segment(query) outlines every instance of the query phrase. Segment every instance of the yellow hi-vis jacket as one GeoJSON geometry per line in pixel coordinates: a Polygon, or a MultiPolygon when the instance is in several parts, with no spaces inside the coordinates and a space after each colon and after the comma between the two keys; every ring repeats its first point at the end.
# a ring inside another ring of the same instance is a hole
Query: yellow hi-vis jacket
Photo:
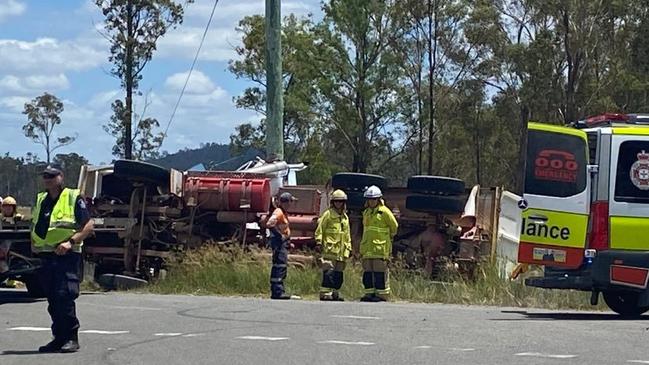
{"type": "MultiPolygon", "coordinates": [[[[78,189],[73,189],[65,188],[61,193],[57,202],[54,207],[50,216],[49,227],[46,236],[43,238],[38,236],[35,231],[43,201],[47,197],[47,192],[42,192],[38,194],[36,204],[33,209],[32,214],[32,229],[31,233],[32,249],[35,253],[44,252],[53,252],[59,244],[68,240],[77,232],[77,226],[74,212],[77,199],[80,193],[78,189]]],[[[74,245],[73,251],[77,252],[81,252],[82,241],[78,243],[74,245]]]]}
{"type": "Polygon", "coordinates": [[[366,208],[363,212],[363,234],[360,246],[360,252],[363,259],[387,259],[391,257],[392,251],[392,238],[396,235],[398,227],[398,223],[392,212],[384,204],[383,200],[379,200],[379,205],[375,208],[366,208]]]}
{"type": "Polygon", "coordinates": [[[351,240],[349,219],[346,213],[340,214],[332,207],[322,214],[318,221],[318,225],[315,234],[315,239],[318,244],[322,246],[322,254],[323,258],[328,260],[343,261],[349,257],[352,249],[351,240]]]}

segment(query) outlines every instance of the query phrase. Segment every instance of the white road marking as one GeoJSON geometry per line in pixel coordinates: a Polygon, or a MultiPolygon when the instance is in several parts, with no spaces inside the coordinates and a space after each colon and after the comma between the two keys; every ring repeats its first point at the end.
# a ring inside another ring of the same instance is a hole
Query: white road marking
{"type": "Polygon", "coordinates": [[[356,319],[357,319],[378,320],[382,318],[378,317],[366,316],[344,315],[333,315],[330,317],[337,318],[356,319]]]}
{"type": "Polygon", "coordinates": [[[194,337],[203,336],[203,334],[186,334],[181,337],[194,337]]]}
{"type": "MultiPolygon", "coordinates": [[[[452,351],[461,352],[468,352],[475,351],[475,349],[473,348],[449,348],[448,350],[452,351]]],[[[421,346],[413,347],[416,349],[430,349],[434,348],[432,346],[424,345],[425,346],[421,346]]]]}
{"type": "Polygon", "coordinates": [[[183,333],[157,333],[153,335],[155,336],[168,337],[174,337],[183,335],[183,333]]]}
{"type": "MultiPolygon", "coordinates": [[[[93,334],[110,335],[127,334],[131,332],[127,331],[115,331],[93,330],[83,330],[79,333],[89,334],[93,334]]],[[[7,330],[14,331],[27,331],[42,332],[51,331],[51,328],[39,327],[14,327],[7,330]]]]}
{"type": "Polygon", "coordinates": [[[237,339],[252,340],[257,340],[274,341],[278,341],[287,340],[290,338],[284,337],[274,337],[256,336],[239,336],[241,337],[237,337],[237,339]]]}
{"type": "Polygon", "coordinates": [[[514,356],[533,357],[547,358],[564,359],[570,359],[575,358],[578,356],[576,355],[569,355],[549,354],[545,354],[534,352],[527,352],[523,353],[518,353],[514,356]]]}
{"type": "Polygon", "coordinates": [[[375,343],[369,342],[353,342],[345,341],[333,340],[329,340],[327,341],[320,341],[317,343],[322,344],[334,344],[351,345],[368,346],[375,345],[375,343]]]}
{"type": "Polygon", "coordinates": [[[649,364],[649,360],[627,360],[628,363],[647,364],[649,364]]]}
{"type": "Polygon", "coordinates": [[[95,334],[110,335],[127,334],[131,332],[129,331],[114,331],[94,330],[83,330],[79,332],[81,333],[88,334],[95,334]]]}

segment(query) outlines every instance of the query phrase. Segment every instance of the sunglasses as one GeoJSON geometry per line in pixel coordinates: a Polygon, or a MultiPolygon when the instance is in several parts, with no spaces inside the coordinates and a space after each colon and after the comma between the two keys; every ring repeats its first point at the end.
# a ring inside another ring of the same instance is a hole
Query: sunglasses
{"type": "Polygon", "coordinates": [[[46,180],[50,180],[55,178],[59,175],[50,174],[44,173],[46,174],[42,174],[43,179],[46,180]]]}

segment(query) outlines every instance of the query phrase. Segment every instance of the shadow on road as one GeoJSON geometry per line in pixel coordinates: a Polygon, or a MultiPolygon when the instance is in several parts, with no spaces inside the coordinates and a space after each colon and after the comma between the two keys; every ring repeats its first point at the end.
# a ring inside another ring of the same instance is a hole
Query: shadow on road
{"type": "Polygon", "coordinates": [[[43,355],[37,350],[8,350],[0,353],[0,355],[4,356],[9,355],[43,355]]]}
{"type": "Polygon", "coordinates": [[[26,291],[9,289],[0,290],[0,305],[10,303],[28,303],[39,302],[45,299],[37,299],[30,296],[26,291]]]}
{"type": "Polygon", "coordinates": [[[513,314],[520,315],[520,318],[507,318],[491,319],[494,321],[522,321],[531,320],[542,321],[561,320],[584,321],[626,321],[630,320],[635,321],[649,321],[649,315],[634,318],[624,317],[614,313],[598,313],[586,312],[582,313],[574,312],[565,313],[551,312],[546,313],[538,312],[516,311],[500,311],[504,314],[513,314]]]}

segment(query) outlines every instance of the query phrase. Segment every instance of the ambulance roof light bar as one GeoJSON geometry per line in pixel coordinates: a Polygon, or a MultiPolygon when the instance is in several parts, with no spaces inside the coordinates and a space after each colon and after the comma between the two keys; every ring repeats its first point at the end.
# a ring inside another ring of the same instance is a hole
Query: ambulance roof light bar
{"type": "Polygon", "coordinates": [[[609,126],[616,123],[623,124],[645,125],[649,125],[649,114],[631,114],[609,113],[604,113],[604,114],[593,116],[573,123],[572,126],[578,128],[590,128],[602,126],[609,126]]]}

